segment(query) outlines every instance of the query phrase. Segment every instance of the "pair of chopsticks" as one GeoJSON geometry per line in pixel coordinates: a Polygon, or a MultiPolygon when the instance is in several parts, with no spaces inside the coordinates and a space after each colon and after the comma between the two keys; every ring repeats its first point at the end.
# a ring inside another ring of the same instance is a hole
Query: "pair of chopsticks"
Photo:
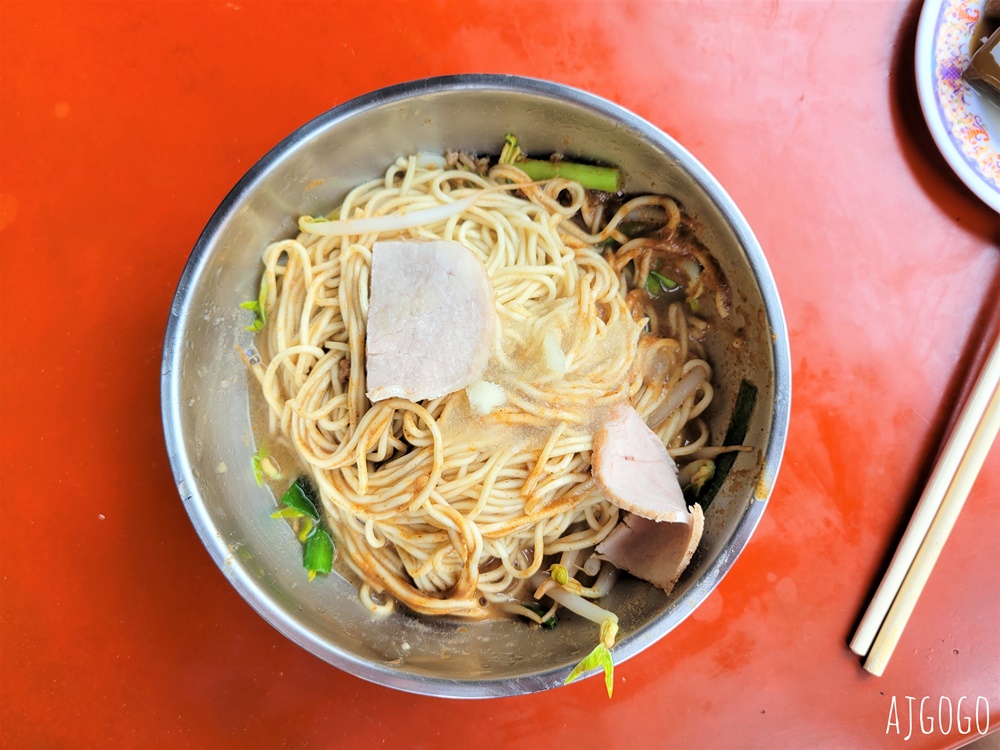
{"type": "Polygon", "coordinates": [[[850,645],[852,652],[866,658],[863,669],[877,676],[882,675],[949,535],[1000,428],[1000,337],[999,335],[948,439],[886,573],[865,613],[850,645]]]}

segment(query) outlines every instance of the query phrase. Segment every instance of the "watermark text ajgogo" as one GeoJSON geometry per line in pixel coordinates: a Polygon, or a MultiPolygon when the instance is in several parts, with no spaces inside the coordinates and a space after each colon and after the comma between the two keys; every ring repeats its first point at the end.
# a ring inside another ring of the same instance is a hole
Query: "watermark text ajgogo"
{"type": "Polygon", "coordinates": [[[949,696],[941,696],[936,699],[930,696],[917,697],[905,696],[898,700],[893,694],[890,704],[885,734],[894,734],[907,741],[916,733],[927,735],[932,734],[948,735],[955,731],[960,735],[969,735],[975,732],[981,735],[988,734],[990,725],[990,708],[988,699],[983,696],[972,697],[962,696],[953,701],[949,696]]]}

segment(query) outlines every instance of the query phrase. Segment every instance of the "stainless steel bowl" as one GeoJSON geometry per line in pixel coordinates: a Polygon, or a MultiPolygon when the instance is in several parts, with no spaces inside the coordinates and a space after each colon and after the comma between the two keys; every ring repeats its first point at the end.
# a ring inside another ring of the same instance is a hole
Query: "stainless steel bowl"
{"type": "Polygon", "coordinates": [[[667,634],[702,602],[731,567],[759,522],[781,461],[790,409],[790,368],[787,335],[777,291],[760,246],[740,212],[716,180],[683,147],[648,122],[603,99],[566,86],[512,76],[472,75],[430,79],[386,88],[338,106],[292,133],[249,170],[215,212],[194,248],[177,289],[166,331],[161,379],[165,440],[179,492],[196,530],[217,565],[249,604],[283,634],[329,663],[365,679],[406,691],[448,697],[494,697],[555,688],[596,642],[596,626],[567,617],[551,632],[518,622],[458,623],[415,616],[400,608],[386,620],[375,620],[362,606],[352,585],[335,574],[308,585],[301,564],[301,548],[287,525],[268,519],[275,499],[255,483],[248,463],[252,449],[247,375],[233,345],[251,343],[238,303],[255,295],[262,250],[269,242],[296,234],[296,216],[331,210],[352,186],[380,174],[399,155],[456,148],[495,153],[505,132],[514,132],[533,154],[559,153],[620,166],[627,190],[662,192],[678,197],[698,222],[700,239],[716,255],[734,290],[735,312],[729,323],[746,339],[746,347],[736,350],[722,334],[709,345],[721,381],[710,426],[716,439],[724,435],[739,379],[746,378],[760,387],[758,406],[746,441],[757,449],[742,456],[707,514],[705,535],[694,560],[671,596],[627,576],[604,602],[622,618],[615,658],[619,664],[667,634]]]}

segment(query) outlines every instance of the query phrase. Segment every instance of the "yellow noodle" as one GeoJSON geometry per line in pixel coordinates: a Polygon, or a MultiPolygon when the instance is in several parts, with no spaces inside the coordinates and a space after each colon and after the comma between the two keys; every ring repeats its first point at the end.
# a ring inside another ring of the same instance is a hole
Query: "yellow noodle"
{"type": "MultiPolygon", "coordinates": [[[[478,618],[493,616],[492,604],[505,605],[551,553],[593,549],[617,524],[620,512],[603,497],[589,473],[593,433],[608,409],[630,398],[643,416],[653,412],[684,373],[689,350],[684,310],[672,305],[667,322],[672,336],[653,345],[639,344],[648,315],[631,313],[623,297],[622,258],[613,267],[591,243],[610,237],[622,238],[616,228],[630,208],[623,207],[602,229],[579,184],[557,179],[539,187],[513,166],[499,165],[485,177],[465,171],[421,167],[413,157],[396,161],[383,175],[350,191],[332,217],[346,219],[415,211],[448,204],[507,181],[521,184],[527,199],[505,191],[486,194],[458,215],[427,226],[363,236],[323,237],[307,234],[271,245],[264,253],[267,324],[259,339],[264,362],[252,366],[268,406],[272,425],[292,447],[312,479],[345,562],[361,580],[360,598],[372,612],[387,613],[396,599],[418,613],[478,618]],[[472,413],[463,390],[419,405],[399,398],[370,404],[365,396],[365,342],[372,246],[377,239],[454,239],[482,259],[492,282],[499,320],[493,356],[483,378],[502,385],[509,401],[503,407],[484,417],[472,413]],[[547,372],[541,352],[543,337],[557,330],[567,364],[565,373],[547,372]],[[654,357],[668,363],[661,382],[645,382],[654,357]],[[585,208],[589,233],[568,220],[585,208]]],[[[686,424],[691,420],[705,433],[700,417],[713,395],[707,381],[659,426],[659,434],[675,455],[688,451],[686,424]]],[[[659,198],[632,204],[662,206],[673,223],[679,214],[672,200],[659,198]]],[[[703,444],[708,435],[699,435],[691,451],[703,444]]]]}

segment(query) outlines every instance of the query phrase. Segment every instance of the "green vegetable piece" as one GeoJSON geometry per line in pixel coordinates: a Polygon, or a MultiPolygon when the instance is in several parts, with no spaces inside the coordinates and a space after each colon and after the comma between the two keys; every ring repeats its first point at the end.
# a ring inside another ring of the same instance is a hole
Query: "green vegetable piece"
{"type": "Polygon", "coordinates": [[[658,227],[654,224],[647,222],[626,220],[619,223],[617,230],[631,239],[638,237],[656,230],[658,227]]]}
{"type": "Polygon", "coordinates": [[[272,513],[270,517],[274,519],[284,518],[286,519],[305,518],[309,518],[308,514],[301,511],[296,508],[288,507],[283,507],[272,513]]]}
{"type": "Polygon", "coordinates": [[[310,494],[304,484],[304,480],[301,477],[291,484],[281,498],[281,504],[299,511],[304,516],[308,516],[315,520],[319,520],[319,514],[315,504],[310,498],[310,494]]]}
{"type": "Polygon", "coordinates": [[[613,661],[610,650],[614,646],[616,637],[619,627],[617,623],[617,618],[609,618],[600,623],[600,638],[598,646],[574,668],[563,684],[571,682],[585,672],[600,666],[604,669],[605,676],[605,683],[609,699],[613,695],[613,661]]]}
{"type": "Polygon", "coordinates": [[[335,549],[332,538],[325,530],[318,528],[306,539],[304,546],[303,563],[310,581],[314,580],[317,573],[327,574],[331,572],[335,549]]]}
{"type": "Polygon", "coordinates": [[[251,459],[253,472],[258,486],[263,486],[264,480],[264,474],[262,466],[262,460],[268,454],[262,449],[254,453],[251,459]]]}
{"type": "Polygon", "coordinates": [[[671,279],[651,269],[646,281],[645,287],[650,296],[657,296],[663,291],[669,291],[677,288],[679,284],[671,279]]]}
{"type": "Polygon", "coordinates": [[[253,312],[255,316],[252,324],[245,329],[249,331],[256,332],[261,331],[266,323],[266,315],[267,285],[266,276],[262,276],[258,295],[257,299],[245,301],[240,304],[240,308],[248,310],[253,312]]]}
{"type": "Polygon", "coordinates": [[[280,468],[275,459],[271,456],[263,456],[261,460],[261,468],[265,477],[272,480],[280,479],[282,475],[281,474],[280,468]]]}
{"type": "Polygon", "coordinates": [[[620,173],[618,168],[589,165],[563,161],[552,161],[525,159],[517,162],[517,166],[529,176],[532,180],[539,181],[547,180],[557,176],[580,183],[584,188],[612,193],[618,192],[620,183],[620,173]]]}
{"type": "Polygon", "coordinates": [[[604,671],[605,675],[605,684],[609,699],[613,696],[613,675],[614,665],[610,650],[605,646],[600,653],[600,664],[604,671]]]}
{"type": "Polygon", "coordinates": [[[521,152],[517,144],[517,137],[510,133],[507,133],[504,138],[505,142],[498,160],[498,164],[514,164],[521,152]]]}
{"type": "MultiPolygon", "coordinates": [[[[302,527],[297,536],[298,540],[303,543],[305,542],[310,535],[315,525],[313,519],[307,516],[302,523],[302,527]]],[[[294,510],[293,508],[288,510],[294,510]]]]}
{"type": "MultiPolygon", "coordinates": [[[[709,460],[700,466],[695,472],[691,478],[690,483],[684,488],[687,495],[693,493],[696,499],[697,493],[701,491],[705,484],[714,477],[716,469],[716,465],[714,461],[709,460]]],[[[692,503],[696,500],[691,500],[692,503]]]]}
{"type": "MultiPolygon", "coordinates": [[[[722,444],[729,446],[741,445],[746,436],[747,430],[756,405],[758,390],[756,386],[744,379],[741,382],[735,402],[732,417],[722,444]]],[[[696,494],[696,501],[706,510],[720,489],[726,477],[736,461],[737,452],[733,451],[716,456],[714,477],[696,494]]]]}
{"type": "MultiPolygon", "coordinates": [[[[546,629],[554,629],[558,623],[558,617],[554,612],[551,616],[541,621],[540,625],[546,629]]],[[[540,605],[534,604],[525,604],[524,606],[533,612],[541,618],[545,615],[548,610],[540,605]]]]}
{"type": "Polygon", "coordinates": [[[258,311],[262,324],[266,323],[266,304],[268,293],[267,277],[262,274],[258,298],[258,311]]]}
{"type": "Polygon", "coordinates": [[[613,661],[609,648],[600,642],[581,662],[577,664],[563,683],[568,684],[577,679],[583,674],[599,666],[603,668],[605,675],[605,684],[609,699],[613,696],[613,661]]]}

